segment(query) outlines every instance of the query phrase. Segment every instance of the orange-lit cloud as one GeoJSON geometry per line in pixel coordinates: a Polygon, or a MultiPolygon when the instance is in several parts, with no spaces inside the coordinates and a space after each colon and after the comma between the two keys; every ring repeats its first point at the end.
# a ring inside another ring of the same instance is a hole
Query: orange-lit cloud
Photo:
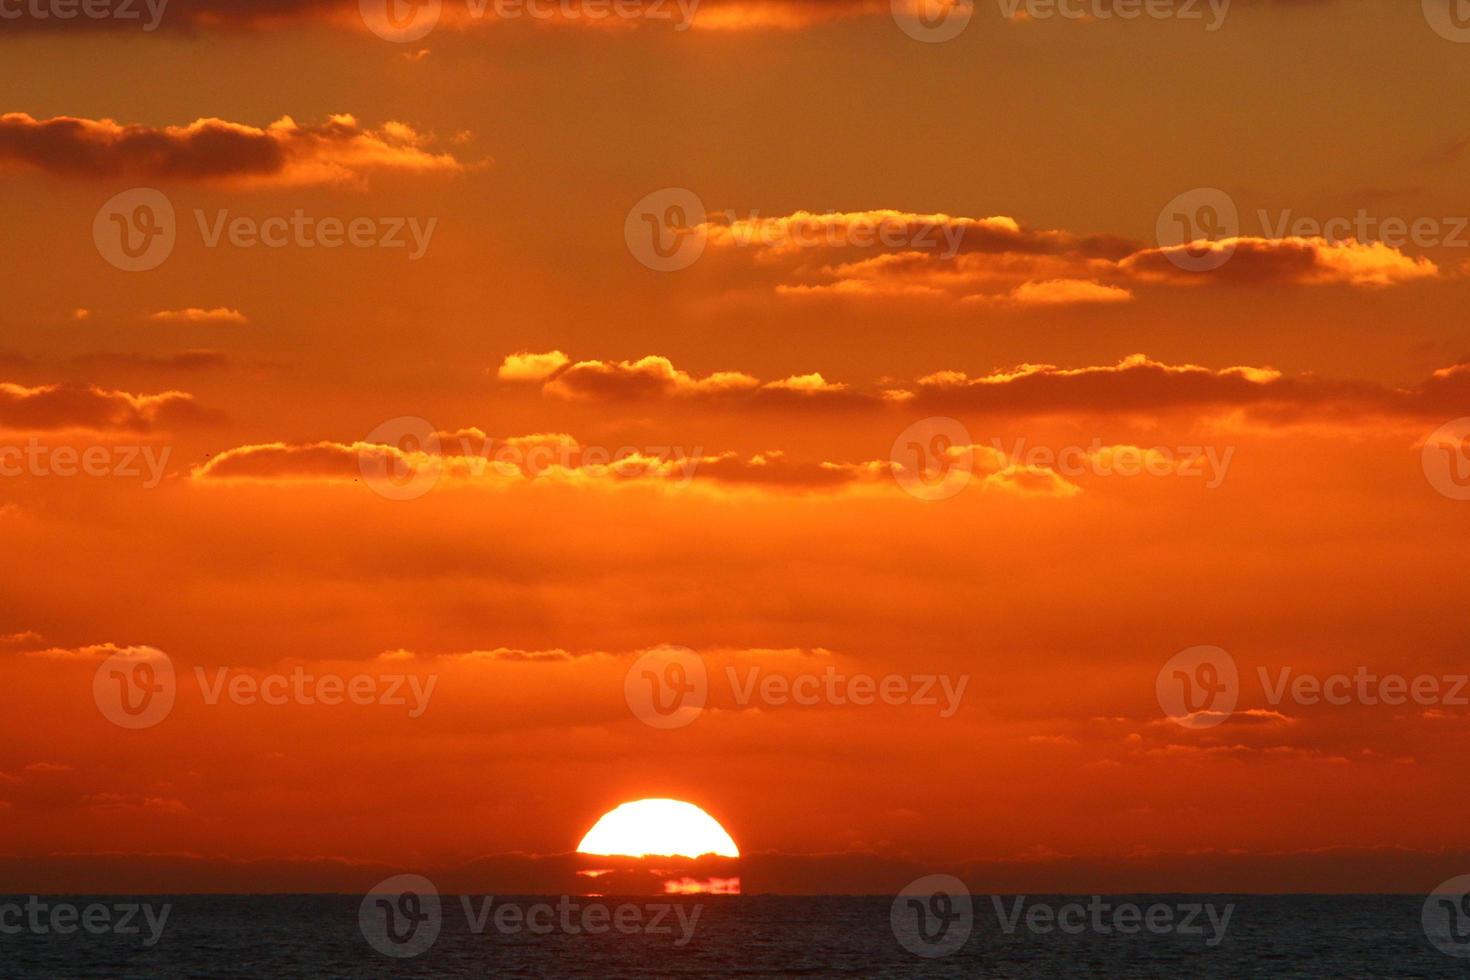
{"type": "Polygon", "coordinates": [[[162,310],[151,313],[147,318],[151,321],[165,323],[191,323],[244,325],[248,323],[248,318],[237,310],[223,307],[208,309],[190,307],[176,310],[162,310]]]}
{"type": "Polygon", "coordinates": [[[1391,286],[1437,277],[1439,269],[1429,258],[1410,256],[1383,243],[1300,238],[1241,237],[1169,247],[1151,247],[1109,235],[1081,236],[1066,231],[1031,229],[1008,217],[974,218],[880,210],[820,214],[803,211],[782,217],[737,219],[715,217],[696,227],[718,256],[748,257],[748,276],[783,296],[958,300],[1006,309],[1126,302],[1133,297],[1132,287],[1142,284],[1257,284],[1391,286]]]}
{"type": "MultiPolygon", "coordinates": [[[[1401,387],[1307,375],[1289,376],[1265,365],[1210,368],[1193,364],[1172,364],[1135,353],[1113,364],[1065,367],[1049,364],[1024,364],[973,376],[955,369],[940,370],[906,383],[885,379],[863,385],[829,381],[819,372],[766,382],[740,371],[720,371],[699,379],[675,367],[668,358],[651,355],[635,361],[582,361],[544,375],[522,373],[514,366],[509,377],[540,382],[544,394],[560,398],[604,402],[670,399],[718,404],[760,404],[778,410],[833,406],[939,411],[978,410],[1011,417],[1042,416],[1064,413],[1155,414],[1184,411],[1204,416],[1248,407],[1260,421],[1298,422],[1312,420],[1327,423],[1375,418],[1418,419],[1453,413],[1470,394],[1470,368],[1460,365],[1438,370],[1417,386],[1401,387]]],[[[519,365],[528,358],[554,356],[517,354],[507,358],[506,365],[519,365]]]]}
{"type": "MultiPolygon", "coordinates": [[[[436,434],[436,448],[409,450],[383,444],[326,442],[298,445],[279,443],[242,446],[227,450],[194,469],[192,477],[197,483],[362,483],[365,469],[389,467],[403,482],[428,473],[437,481],[502,488],[532,482],[591,487],[612,487],[644,482],[673,486],[702,485],[801,491],[870,488],[897,493],[901,486],[894,478],[901,465],[888,460],[849,462],[792,459],[780,449],[748,456],[732,451],[715,453],[671,447],[610,450],[586,446],[564,433],[491,440],[478,430],[436,434]]],[[[994,446],[953,446],[954,461],[962,461],[979,488],[1066,497],[1081,492],[1079,487],[1049,467],[1019,464],[994,446]]]]}
{"type": "Polygon", "coordinates": [[[1229,238],[1218,241],[1143,250],[1124,259],[1119,265],[1122,272],[1141,281],[1180,282],[1206,282],[1214,280],[1245,283],[1286,283],[1302,285],[1347,284],[1357,286],[1388,286],[1436,277],[1440,273],[1435,263],[1424,257],[1411,257],[1380,242],[1330,241],[1319,238],[1229,238]],[[1219,266],[1202,271],[1188,271],[1187,265],[1198,258],[1219,266]],[[1228,257],[1211,261],[1215,255],[1228,257]]]}
{"type": "Polygon", "coordinates": [[[351,115],[334,115],[321,125],[301,125],[287,115],[263,128],[212,118],[199,119],[188,125],[157,127],[65,116],[39,120],[22,111],[0,115],[0,166],[34,170],[65,177],[229,182],[248,185],[362,184],[372,172],[393,171],[421,174],[451,174],[463,171],[466,166],[447,153],[436,153],[426,148],[430,140],[403,123],[390,122],[376,129],[365,128],[351,115]]]}
{"type": "Polygon", "coordinates": [[[206,422],[212,416],[199,406],[192,395],[178,390],[146,395],[79,385],[59,384],[30,387],[0,381],[0,430],[21,431],[44,431],[83,429],[105,432],[147,433],[206,422]]]}

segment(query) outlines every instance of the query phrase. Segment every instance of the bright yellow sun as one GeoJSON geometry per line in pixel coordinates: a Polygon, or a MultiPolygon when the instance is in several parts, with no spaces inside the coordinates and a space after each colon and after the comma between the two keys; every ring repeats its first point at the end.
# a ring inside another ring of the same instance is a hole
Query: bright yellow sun
{"type": "Polygon", "coordinates": [[[716,820],[695,804],[671,799],[646,799],[623,804],[603,815],[583,838],[577,849],[579,853],[607,856],[680,856],[692,858],[710,854],[726,857],[739,857],[739,852],[732,838],[716,820]]]}

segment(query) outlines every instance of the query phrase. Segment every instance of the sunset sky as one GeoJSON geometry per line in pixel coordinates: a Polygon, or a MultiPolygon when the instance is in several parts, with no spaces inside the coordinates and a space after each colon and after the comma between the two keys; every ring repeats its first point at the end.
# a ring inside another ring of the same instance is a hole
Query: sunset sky
{"type": "Polygon", "coordinates": [[[1470,454],[1437,473],[1431,434],[1470,413],[1470,125],[1454,105],[1470,83],[1470,47],[1440,1],[1242,0],[1196,17],[1068,17],[978,0],[957,37],[916,40],[907,11],[873,0],[703,0],[687,21],[671,0],[634,17],[502,16],[445,0],[435,29],[411,41],[380,38],[352,0],[170,0],[158,20],[44,18],[0,0],[0,466],[88,452],[134,472],[67,476],[26,463],[0,477],[0,891],[350,891],[396,870],[434,872],[441,889],[560,890],[577,842],[618,803],[655,796],[703,806],[740,846],[745,891],[885,892],[929,871],[1009,889],[1412,891],[1470,869],[1467,688],[1438,703],[1273,703],[1257,672],[1454,678],[1470,671],[1464,558],[1470,515],[1470,454]],[[1167,718],[1155,686],[1170,657],[1200,644],[1223,648],[1240,668],[1238,706],[1223,723],[1193,728],[1167,718]],[[690,724],[660,729],[629,709],[629,667],[662,644],[693,650],[708,668],[708,705],[690,724]],[[938,704],[774,703],[733,690],[730,677],[824,675],[934,678],[938,704]],[[211,702],[209,684],[294,674],[403,678],[405,705],[211,702]],[[93,682],[108,657],[165,653],[178,679],[168,717],[133,731],[109,721],[93,682]],[[172,252],[133,272],[117,234],[160,200],[171,209],[172,252]],[[962,451],[961,479],[938,493],[906,467],[915,445],[962,451]],[[322,220],[359,227],[361,244],[322,245],[322,220]],[[1198,236],[1167,237],[1179,214],[1196,218],[1198,236]]]}

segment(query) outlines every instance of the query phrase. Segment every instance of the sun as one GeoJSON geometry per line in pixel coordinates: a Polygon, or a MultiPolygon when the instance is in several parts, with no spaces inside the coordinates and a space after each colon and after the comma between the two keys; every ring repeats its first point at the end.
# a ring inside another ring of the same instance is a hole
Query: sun
{"type": "Polygon", "coordinates": [[[709,855],[737,858],[741,855],[732,838],[716,820],[697,805],[672,799],[645,799],[620,805],[602,816],[577,846],[578,853],[606,856],[678,856],[694,858],[709,855]]]}

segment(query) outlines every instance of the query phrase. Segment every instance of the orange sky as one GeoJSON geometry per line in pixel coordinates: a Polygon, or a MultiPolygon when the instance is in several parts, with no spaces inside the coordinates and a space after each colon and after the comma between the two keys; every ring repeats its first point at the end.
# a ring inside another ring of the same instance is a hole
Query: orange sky
{"type": "Polygon", "coordinates": [[[349,0],[171,0],[154,31],[123,21],[0,20],[0,533],[7,545],[0,569],[0,890],[309,890],[365,887],[389,869],[426,870],[474,889],[560,890],[575,843],[614,804],[650,796],[694,801],[740,844],[746,891],[887,891],[932,870],[1017,889],[1419,890],[1466,868],[1465,703],[1274,702],[1259,673],[1453,678],[1466,673],[1464,482],[1426,470],[1430,433],[1470,412],[1467,129],[1450,102],[1470,81],[1470,48],[1440,34],[1418,3],[1235,1],[1216,31],[1191,18],[1008,18],[985,0],[951,41],[907,37],[886,5],[856,0],[703,0],[691,20],[492,17],[447,0],[435,30],[409,43],[376,37],[349,0]],[[663,643],[695,650],[708,670],[708,705],[691,724],[667,731],[642,723],[624,696],[630,666],[663,643]],[[1155,681],[1171,656],[1205,643],[1228,650],[1241,674],[1235,714],[1193,729],[1164,716],[1155,681]],[[127,731],[100,712],[93,677],[117,651],[162,650],[178,677],[173,709],[153,726],[127,731]],[[945,704],[773,703],[730,680],[838,676],[933,678],[961,694],[945,704]],[[408,704],[245,703],[209,689],[297,672],[400,687],[408,704]],[[109,240],[161,197],[172,211],[172,250],[141,272],[109,240]],[[942,432],[965,470],[952,496],[925,490],[904,465],[942,432]],[[1215,228],[1222,200],[1237,212],[1218,257],[1161,235],[1179,213],[1215,228]],[[649,232],[677,206],[688,263],[662,272],[649,232]],[[64,475],[89,451],[113,476],[64,475]]]}

